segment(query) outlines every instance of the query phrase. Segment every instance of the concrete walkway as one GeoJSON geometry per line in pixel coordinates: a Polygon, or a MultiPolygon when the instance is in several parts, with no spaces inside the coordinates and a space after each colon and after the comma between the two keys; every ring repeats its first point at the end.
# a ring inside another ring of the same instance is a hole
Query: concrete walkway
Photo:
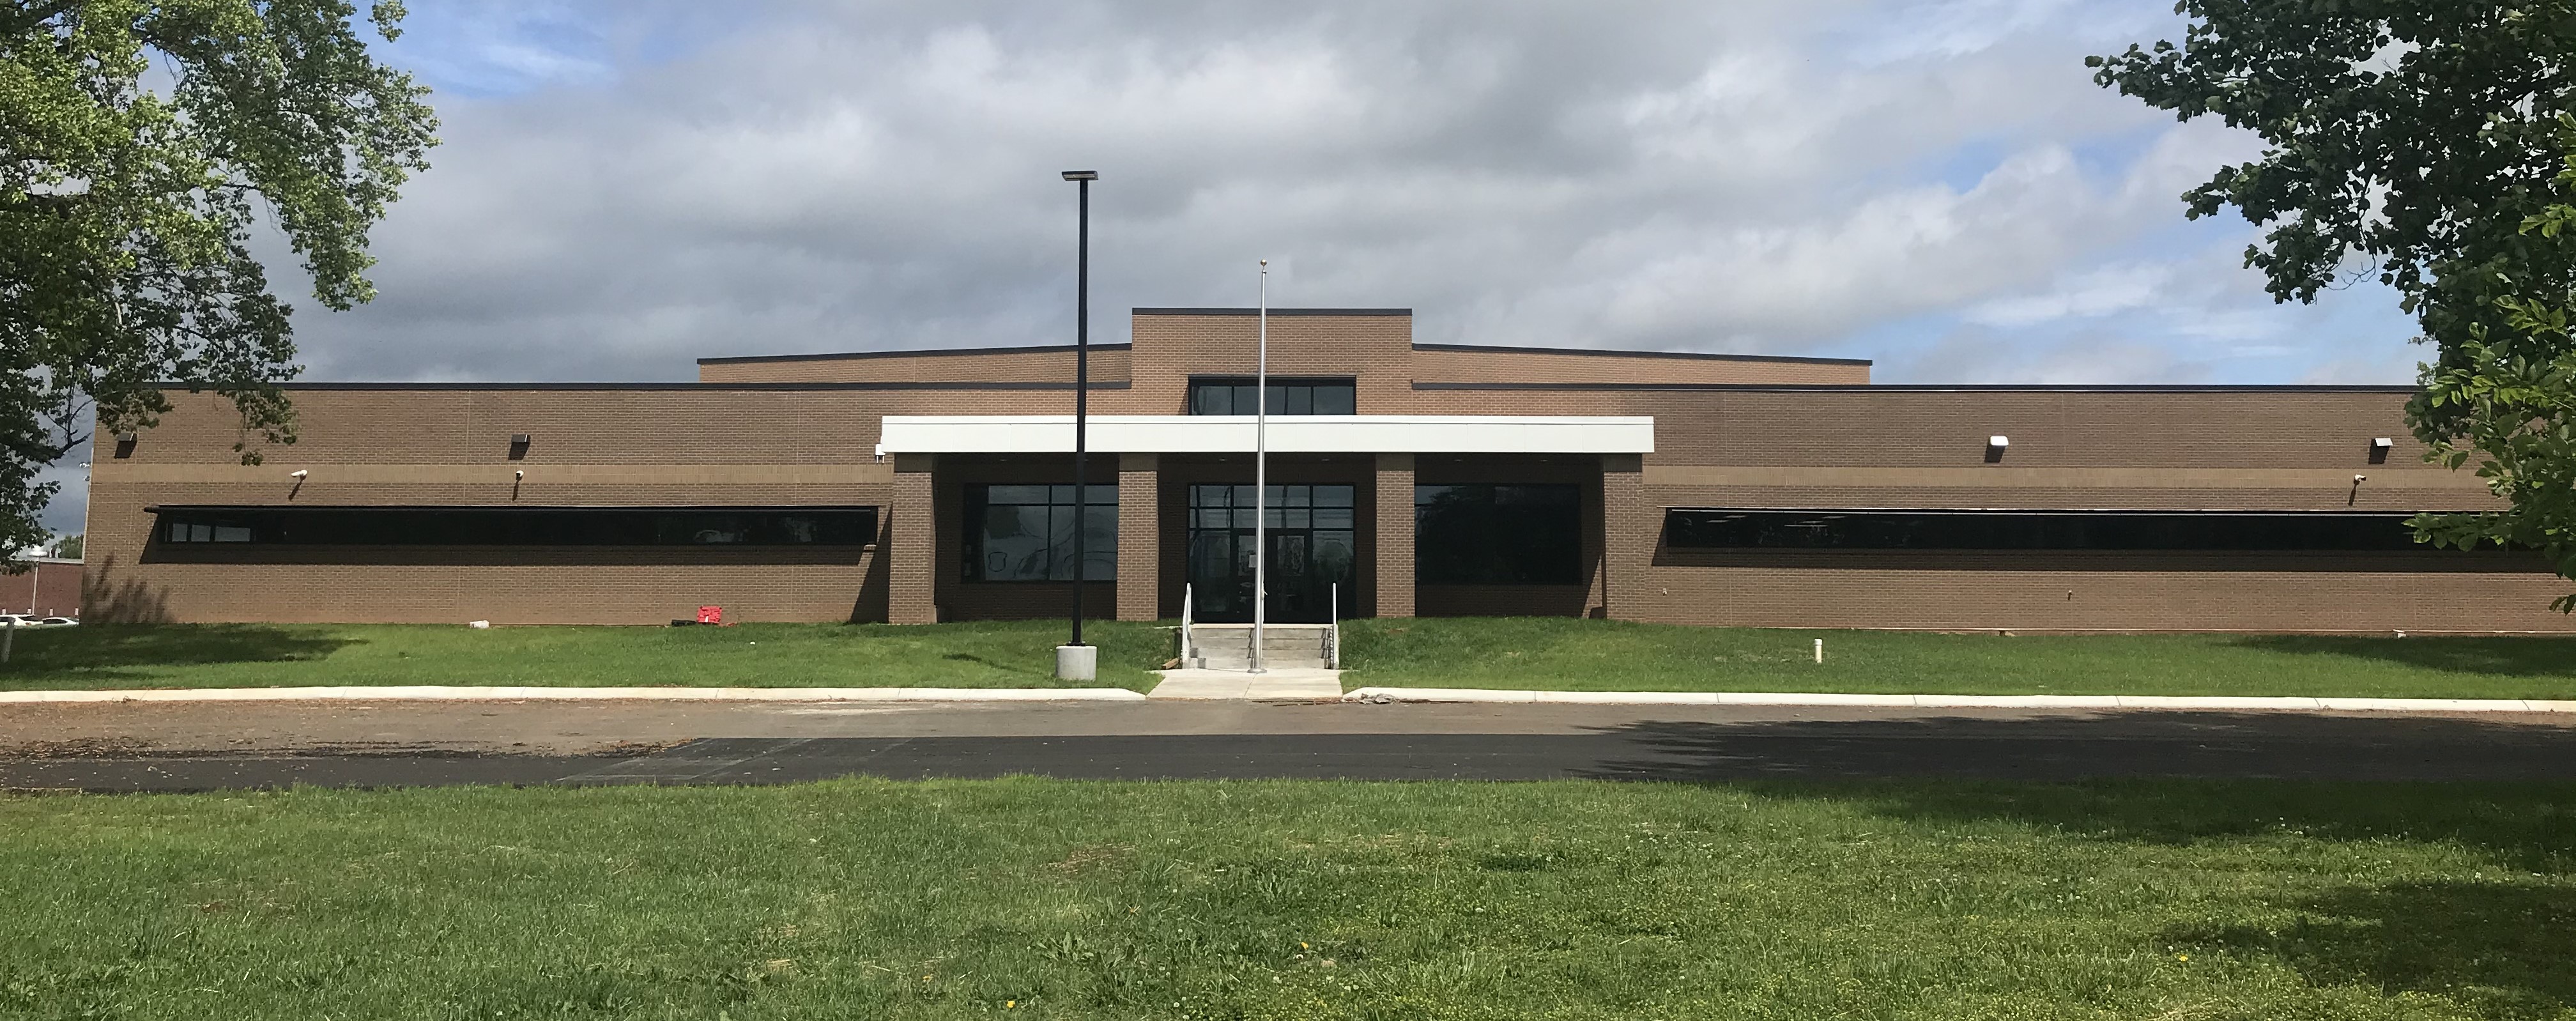
{"type": "Polygon", "coordinates": [[[2244,711],[2576,713],[2576,701],[2496,699],[2350,698],[2206,696],[1883,695],[1879,694],[1715,692],[1576,692],[1500,689],[1361,687],[1341,697],[1346,701],[1378,703],[1582,704],[1599,705],[1709,705],[1974,709],[2244,711]]]}
{"type": "Polygon", "coordinates": [[[1342,698],[1341,670],[1314,668],[1278,668],[1258,675],[1236,670],[1190,669],[1159,671],[1164,680],[1150,692],[1149,698],[1168,699],[1335,700],[1342,698]]]}
{"type": "Polygon", "coordinates": [[[895,687],[867,688],[733,688],[673,686],[625,687],[485,686],[332,686],[328,687],[261,687],[182,689],[0,691],[0,705],[119,702],[346,701],[638,701],[829,702],[1140,701],[1145,696],[1131,690],[1114,688],[988,688],[982,689],[895,687]]]}

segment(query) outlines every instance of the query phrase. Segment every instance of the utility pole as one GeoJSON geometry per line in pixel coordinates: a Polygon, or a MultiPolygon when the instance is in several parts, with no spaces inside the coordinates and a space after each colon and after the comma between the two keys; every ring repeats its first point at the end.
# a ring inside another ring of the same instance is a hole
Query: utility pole
{"type": "Polygon", "coordinates": [[[1096,677],[1096,651],[1083,642],[1084,604],[1086,582],[1085,539],[1088,511],[1086,476],[1087,432],[1088,231],[1089,209],[1088,192],[1091,182],[1099,178],[1096,171],[1063,171],[1062,178],[1078,184],[1077,327],[1073,468],[1074,507],[1071,636],[1068,645],[1058,649],[1057,675],[1060,679],[1089,680],[1096,677]]]}
{"type": "Polygon", "coordinates": [[[1260,300],[1257,327],[1256,394],[1255,577],[1252,636],[1248,671],[1255,674],[1264,673],[1264,630],[1266,615],[1266,567],[1268,551],[1266,545],[1266,406],[1267,259],[1260,261],[1260,300]]]}

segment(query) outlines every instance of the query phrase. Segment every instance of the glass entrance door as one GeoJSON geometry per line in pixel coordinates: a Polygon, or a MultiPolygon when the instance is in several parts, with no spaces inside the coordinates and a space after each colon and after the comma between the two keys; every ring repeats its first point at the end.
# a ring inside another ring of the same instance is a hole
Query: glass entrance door
{"type": "MultiPolygon", "coordinates": [[[[1354,485],[1271,485],[1266,493],[1269,594],[1267,620],[1285,623],[1322,623],[1332,616],[1330,600],[1338,582],[1342,616],[1351,616],[1358,602],[1353,582],[1356,559],[1354,485]]],[[[1254,487],[1249,485],[1194,485],[1190,487],[1188,574],[1194,598],[1193,617],[1206,622],[1250,622],[1254,580],[1254,487]]]]}

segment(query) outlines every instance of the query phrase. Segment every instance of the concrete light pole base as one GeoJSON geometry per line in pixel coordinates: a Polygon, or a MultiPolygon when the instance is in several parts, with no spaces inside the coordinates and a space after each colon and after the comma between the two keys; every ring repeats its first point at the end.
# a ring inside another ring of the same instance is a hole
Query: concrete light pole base
{"type": "Polygon", "coordinates": [[[1096,679],[1097,647],[1086,645],[1080,646],[1065,645],[1056,647],[1056,664],[1055,677],[1060,680],[1077,681],[1090,681],[1096,679]]]}

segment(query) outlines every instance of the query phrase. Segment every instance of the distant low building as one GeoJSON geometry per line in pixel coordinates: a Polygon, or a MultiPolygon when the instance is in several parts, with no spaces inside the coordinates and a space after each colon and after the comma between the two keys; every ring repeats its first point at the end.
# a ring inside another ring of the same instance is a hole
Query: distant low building
{"type": "Polygon", "coordinates": [[[10,573],[0,574],[0,613],[17,613],[44,616],[78,617],[81,603],[83,563],[79,558],[39,557],[13,560],[10,573]]]}
{"type": "Polygon", "coordinates": [[[2403,418],[2410,387],[1874,385],[1863,360],[1416,343],[1404,309],[1271,309],[1267,391],[1254,385],[1254,309],[1135,309],[1131,343],[1094,345],[1089,364],[1088,499],[1073,490],[1074,356],[1063,346],[708,358],[693,384],[291,383],[300,440],[243,466],[240,414],[216,395],[171,391],[172,411],[97,460],[89,497],[91,620],[661,623],[721,605],[728,619],[922,622],[1067,614],[1077,557],[1098,617],[1230,621],[1250,616],[1256,557],[1267,563],[1268,620],[1467,615],[1554,615],[1713,625],[2082,631],[2576,631],[2576,618],[2547,609],[2566,584],[2530,552],[2436,550],[2413,542],[2409,515],[2499,506],[2475,474],[2427,465],[2403,418]],[[1267,408],[1268,493],[1254,494],[1255,403],[1267,408]]]}

